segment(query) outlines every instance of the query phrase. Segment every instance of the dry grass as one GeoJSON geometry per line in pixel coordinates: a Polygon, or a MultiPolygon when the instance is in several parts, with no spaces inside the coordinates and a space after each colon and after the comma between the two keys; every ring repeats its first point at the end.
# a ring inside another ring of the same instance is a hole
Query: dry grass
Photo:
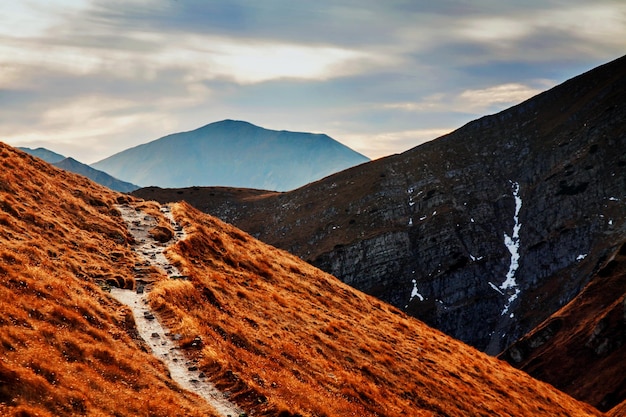
{"type": "Polygon", "coordinates": [[[470,415],[555,416],[598,415],[594,409],[575,401],[546,384],[540,383],[504,363],[483,354],[434,330],[379,301],[357,291],[295,257],[257,241],[244,233],[183,203],[174,206],[174,214],[190,235],[170,251],[169,256],[190,280],[161,281],[151,294],[151,304],[182,338],[189,354],[199,358],[203,370],[220,387],[231,392],[233,400],[260,415],[345,416],[392,416],[415,415],[465,416],[470,415]],[[202,346],[192,346],[191,341],[202,338],[202,346]]]}
{"type": "Polygon", "coordinates": [[[113,205],[129,198],[98,186],[81,177],[66,173],[0,143],[0,415],[30,416],[97,415],[131,416],[213,415],[204,402],[180,391],[171,382],[161,364],[152,358],[135,335],[134,323],[128,309],[122,307],[103,290],[107,283],[133,288],[132,268],[137,260],[128,243],[131,238],[113,205]]]}
{"type": "MultiPolygon", "coordinates": [[[[570,416],[597,415],[594,410],[504,364],[433,330],[384,303],[360,293],[297,258],[256,241],[244,233],[184,205],[175,206],[174,214],[190,235],[167,253],[189,279],[160,280],[151,294],[151,304],[181,338],[181,346],[198,359],[203,371],[221,388],[230,392],[232,399],[255,415],[280,416],[376,416],[433,415],[570,416]]],[[[106,282],[132,288],[136,257],[129,244],[131,238],[113,205],[129,198],[109,191],[81,178],[58,170],[0,143],[0,415],[26,416],[101,415],[128,416],[215,415],[201,399],[179,390],[137,337],[130,311],[113,300],[104,289],[106,282]]],[[[138,202],[164,226],[168,225],[155,204],[138,202]]]]}

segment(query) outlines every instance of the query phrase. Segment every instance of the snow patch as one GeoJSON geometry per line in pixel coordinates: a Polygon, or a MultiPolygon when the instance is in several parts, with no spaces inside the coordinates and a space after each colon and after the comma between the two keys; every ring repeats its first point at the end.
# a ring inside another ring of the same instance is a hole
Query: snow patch
{"type": "Polygon", "coordinates": [[[578,261],[582,260],[586,258],[587,254],[581,254],[577,256],[576,260],[578,261]]]}
{"type": "Polygon", "coordinates": [[[418,292],[416,280],[414,279],[412,280],[413,286],[413,287],[411,295],[409,302],[411,302],[415,297],[419,298],[420,301],[424,301],[424,297],[418,292]]]}
{"type": "Polygon", "coordinates": [[[500,285],[500,289],[504,290],[517,287],[517,284],[514,277],[519,265],[520,256],[519,253],[519,244],[520,246],[519,232],[521,228],[521,224],[519,221],[519,214],[522,204],[522,200],[519,194],[520,187],[518,182],[510,181],[513,187],[513,195],[515,199],[515,207],[513,232],[511,236],[504,232],[504,242],[511,255],[511,259],[509,269],[507,273],[505,281],[500,285]]]}
{"type": "Polygon", "coordinates": [[[516,272],[519,266],[520,256],[519,252],[520,244],[520,240],[519,233],[521,228],[521,224],[519,220],[519,215],[522,205],[522,200],[520,196],[520,187],[519,183],[510,180],[513,196],[515,200],[515,210],[513,220],[513,231],[511,235],[504,233],[504,242],[511,255],[510,264],[505,280],[498,288],[490,282],[489,284],[495,289],[503,295],[508,294],[509,296],[505,305],[501,313],[502,316],[508,313],[511,305],[517,298],[521,292],[515,279],[516,272]]]}
{"type": "Polygon", "coordinates": [[[488,283],[492,288],[493,289],[502,295],[504,295],[504,294],[496,285],[491,282],[488,282],[488,283]]]}
{"type": "Polygon", "coordinates": [[[619,201],[619,199],[615,197],[611,197],[610,196],[609,201],[619,201]]]}
{"type": "Polygon", "coordinates": [[[413,221],[412,216],[409,220],[408,225],[411,226],[413,225],[413,221]]]}
{"type": "Polygon", "coordinates": [[[514,293],[508,298],[507,303],[504,307],[501,313],[501,315],[505,315],[509,311],[510,305],[511,305],[513,301],[515,301],[520,293],[520,289],[516,288],[514,293]]]}

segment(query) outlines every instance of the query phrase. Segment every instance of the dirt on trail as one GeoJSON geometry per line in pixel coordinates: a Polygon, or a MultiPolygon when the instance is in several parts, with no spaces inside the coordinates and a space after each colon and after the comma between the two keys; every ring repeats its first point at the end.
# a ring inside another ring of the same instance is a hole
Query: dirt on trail
{"type": "MultiPolygon", "coordinates": [[[[225,394],[214,387],[198,369],[196,363],[186,358],[184,354],[177,345],[176,341],[180,336],[169,332],[160,322],[158,318],[150,308],[147,297],[151,286],[146,286],[142,283],[138,283],[136,290],[128,290],[116,288],[111,288],[111,295],[120,302],[128,306],[132,311],[139,334],[152,350],[153,355],[163,362],[168,368],[172,379],[178,383],[181,387],[202,397],[223,417],[234,417],[239,416],[245,412],[226,398],[225,394]]],[[[184,230],[173,218],[169,206],[162,206],[161,211],[168,219],[176,233],[168,242],[162,243],[156,240],[148,232],[158,224],[156,219],[129,205],[121,205],[116,207],[120,212],[129,230],[136,242],[135,251],[148,263],[163,270],[171,280],[181,275],[177,268],[169,263],[164,252],[169,246],[186,237],[184,230]]]]}

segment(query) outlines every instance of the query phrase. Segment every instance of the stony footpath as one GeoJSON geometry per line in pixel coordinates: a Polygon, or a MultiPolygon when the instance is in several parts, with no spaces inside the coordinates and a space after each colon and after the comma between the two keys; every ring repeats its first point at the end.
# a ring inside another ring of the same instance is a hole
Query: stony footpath
{"type": "MultiPolygon", "coordinates": [[[[244,411],[228,400],[225,394],[217,389],[213,385],[198,368],[196,363],[187,359],[176,343],[180,336],[169,332],[159,321],[157,316],[151,310],[147,299],[150,286],[138,279],[136,290],[111,289],[111,295],[120,302],[128,306],[132,311],[138,332],[142,338],[151,348],[154,356],[163,362],[168,368],[171,376],[181,387],[202,397],[223,417],[233,417],[244,415],[244,411]]],[[[150,236],[149,231],[157,225],[157,220],[136,209],[129,205],[121,205],[116,207],[120,212],[136,242],[135,250],[144,260],[146,266],[155,266],[163,270],[171,279],[181,275],[177,268],[169,263],[163,252],[170,246],[186,236],[184,230],[174,219],[168,206],[161,206],[161,212],[170,220],[172,227],[177,233],[168,242],[162,243],[155,240],[150,236]]]]}

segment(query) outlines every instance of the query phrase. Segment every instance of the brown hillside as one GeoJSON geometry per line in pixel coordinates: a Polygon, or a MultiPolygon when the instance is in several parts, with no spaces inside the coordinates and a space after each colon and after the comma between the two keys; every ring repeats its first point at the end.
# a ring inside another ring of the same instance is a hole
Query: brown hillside
{"type": "Polygon", "coordinates": [[[258,415],[353,416],[391,416],[414,415],[463,416],[473,415],[550,416],[598,415],[594,410],[563,395],[549,386],[531,379],[502,362],[454,340],[374,298],[359,292],[291,255],[262,243],[239,230],[182,203],[174,206],[174,214],[187,231],[189,238],[178,243],[169,256],[188,279],[160,281],[151,293],[151,303],[174,331],[183,335],[182,342],[199,360],[201,369],[221,388],[232,393],[233,400],[258,415]],[[192,344],[199,336],[203,342],[201,348],[192,344]]]}
{"type": "Polygon", "coordinates": [[[136,337],[132,316],[103,290],[108,283],[132,288],[136,255],[130,250],[128,233],[113,205],[118,200],[127,198],[96,185],[84,178],[54,168],[33,157],[0,143],[0,415],[35,416],[109,415],[116,416],[167,416],[178,415],[199,416],[216,415],[197,397],[182,391],[173,384],[160,363],[147,353],[144,343],[136,337]]]}
{"type": "Polygon", "coordinates": [[[141,272],[157,282],[149,295],[153,306],[175,334],[179,332],[181,348],[196,359],[207,376],[252,415],[285,416],[399,416],[408,415],[467,416],[587,416],[601,413],[495,359],[487,356],[428,327],[381,302],[359,292],[293,256],[259,242],[244,233],[184,204],[174,206],[174,214],[189,235],[169,250],[168,256],[187,276],[169,280],[157,271],[141,271],[136,254],[131,249],[131,237],[113,204],[127,201],[167,224],[157,205],[129,199],[0,144],[0,243],[0,415],[104,415],[127,416],[216,415],[200,398],[177,387],[137,335],[132,316],[106,292],[106,284],[133,288],[135,275],[141,272]]]}
{"type": "Polygon", "coordinates": [[[575,397],[593,405],[602,410],[609,410],[622,403],[621,407],[615,408],[616,415],[624,415],[617,410],[626,408],[626,364],[624,360],[626,353],[626,242],[616,245],[613,252],[601,265],[591,281],[575,299],[532,332],[507,349],[501,356],[506,360],[537,378],[548,382],[575,397]]]}

